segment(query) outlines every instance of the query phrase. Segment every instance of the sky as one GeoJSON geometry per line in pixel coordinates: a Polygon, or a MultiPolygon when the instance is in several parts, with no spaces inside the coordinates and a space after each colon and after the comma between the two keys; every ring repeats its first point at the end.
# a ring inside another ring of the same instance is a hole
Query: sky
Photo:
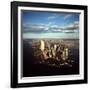
{"type": "Polygon", "coordinates": [[[22,25],[23,37],[26,38],[67,38],[74,39],[72,38],[78,39],[79,37],[79,13],[74,13],[58,12],[53,12],[37,11],[29,11],[31,10],[25,11],[26,10],[22,11],[22,25]]]}

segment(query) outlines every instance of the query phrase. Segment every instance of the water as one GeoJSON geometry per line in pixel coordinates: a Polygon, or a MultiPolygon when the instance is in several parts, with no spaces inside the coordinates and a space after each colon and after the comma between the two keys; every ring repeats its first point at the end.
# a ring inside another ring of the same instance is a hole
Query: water
{"type": "Polygon", "coordinates": [[[42,38],[54,38],[67,39],[79,39],[79,33],[76,32],[72,33],[55,33],[49,32],[51,33],[23,33],[23,38],[25,39],[29,39],[42,38]]]}

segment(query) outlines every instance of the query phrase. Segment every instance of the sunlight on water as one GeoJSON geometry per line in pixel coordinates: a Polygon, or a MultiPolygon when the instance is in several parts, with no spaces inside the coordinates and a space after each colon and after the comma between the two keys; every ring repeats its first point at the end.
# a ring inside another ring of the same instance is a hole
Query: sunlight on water
{"type": "Polygon", "coordinates": [[[24,33],[23,36],[24,39],[30,39],[33,38],[31,39],[38,38],[55,38],[68,39],[79,39],[79,33],[75,32],[73,33],[24,33]]]}

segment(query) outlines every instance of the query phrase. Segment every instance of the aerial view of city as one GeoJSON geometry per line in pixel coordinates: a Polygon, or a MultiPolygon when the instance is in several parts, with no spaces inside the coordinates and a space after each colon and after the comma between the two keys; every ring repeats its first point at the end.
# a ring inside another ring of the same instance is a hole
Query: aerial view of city
{"type": "Polygon", "coordinates": [[[23,77],[42,76],[60,75],[64,75],[79,74],[79,13],[63,12],[55,12],[41,11],[37,11],[23,10],[21,14],[22,16],[22,21],[21,25],[22,33],[22,40],[23,46],[22,44],[23,64],[23,68],[22,69],[23,73],[23,77]]]}

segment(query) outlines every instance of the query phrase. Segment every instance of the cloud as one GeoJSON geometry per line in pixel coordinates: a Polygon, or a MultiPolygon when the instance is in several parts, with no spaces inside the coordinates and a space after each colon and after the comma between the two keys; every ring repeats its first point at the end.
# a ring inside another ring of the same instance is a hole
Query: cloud
{"type": "Polygon", "coordinates": [[[49,22],[47,25],[49,26],[53,24],[53,22],[49,22]]]}
{"type": "Polygon", "coordinates": [[[41,24],[36,24],[26,25],[28,26],[23,25],[23,29],[24,33],[30,32],[35,33],[43,33],[44,31],[44,33],[48,32],[46,33],[51,32],[55,32],[59,33],[57,32],[64,33],[68,33],[66,32],[71,33],[78,32],[79,30],[79,22],[77,21],[73,22],[72,24],[68,24],[67,26],[60,27],[60,24],[59,26],[54,24],[51,22],[50,21],[47,25],[41,24]]]}
{"type": "Polygon", "coordinates": [[[45,26],[51,27],[55,25],[55,22],[47,22],[49,23],[45,26]]]}
{"type": "Polygon", "coordinates": [[[73,15],[71,14],[66,14],[64,17],[64,19],[67,19],[71,17],[73,15]]]}
{"type": "Polygon", "coordinates": [[[49,19],[47,20],[52,20],[58,17],[59,15],[55,13],[53,14],[47,18],[49,19]]]}
{"type": "Polygon", "coordinates": [[[58,28],[60,27],[49,22],[49,24],[45,25],[39,25],[41,24],[37,25],[33,24],[34,25],[27,26],[23,26],[23,29],[24,33],[32,32],[35,33],[50,32],[61,32],[60,28],[58,28]]]}
{"type": "Polygon", "coordinates": [[[53,32],[60,32],[61,34],[62,30],[59,28],[51,28],[53,29],[49,29],[53,32]]]}
{"type": "Polygon", "coordinates": [[[54,28],[58,28],[58,25],[53,25],[50,27],[54,28]]]}
{"type": "Polygon", "coordinates": [[[73,23],[68,25],[63,28],[60,28],[64,31],[62,32],[78,32],[79,30],[79,23],[80,22],[76,21],[73,23]]]}
{"type": "Polygon", "coordinates": [[[24,33],[33,32],[38,32],[36,33],[42,32],[44,32],[42,31],[46,28],[45,27],[44,25],[38,25],[32,24],[34,25],[24,26],[23,25],[23,29],[24,33]]]}
{"type": "Polygon", "coordinates": [[[57,17],[55,16],[49,16],[48,19],[49,20],[55,19],[57,17]]]}

